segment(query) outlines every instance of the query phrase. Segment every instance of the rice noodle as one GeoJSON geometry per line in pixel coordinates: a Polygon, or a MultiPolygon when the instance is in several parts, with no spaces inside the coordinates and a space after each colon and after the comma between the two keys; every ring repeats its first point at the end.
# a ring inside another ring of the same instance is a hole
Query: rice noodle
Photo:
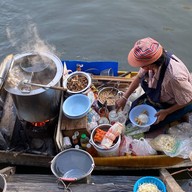
{"type": "Polygon", "coordinates": [[[138,188],[137,192],[161,192],[155,184],[149,183],[144,183],[142,184],[138,187],[138,188]]]}

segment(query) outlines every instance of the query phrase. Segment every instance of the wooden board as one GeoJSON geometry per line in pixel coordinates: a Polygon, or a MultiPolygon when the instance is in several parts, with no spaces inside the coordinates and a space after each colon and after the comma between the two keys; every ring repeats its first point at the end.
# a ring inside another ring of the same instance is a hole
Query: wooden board
{"type": "MultiPolygon", "coordinates": [[[[136,181],[140,178],[148,175],[156,177],[162,179],[166,186],[168,192],[184,192],[174,179],[170,175],[166,169],[162,169],[156,173],[150,171],[150,172],[145,173],[142,171],[137,173],[135,177],[134,172],[129,172],[125,175],[121,174],[118,172],[114,172],[110,175],[100,174],[95,175],[93,174],[87,178],[80,181],[72,182],[68,185],[67,183],[64,184],[72,190],[70,191],[79,192],[104,192],[106,191],[115,192],[119,191],[124,192],[133,192],[133,188],[136,181]]],[[[56,177],[52,174],[14,174],[7,178],[7,188],[6,192],[13,192],[17,191],[22,192],[35,192],[33,191],[39,192],[43,191],[48,192],[64,192],[63,184],[59,183],[56,177]]]]}
{"type": "Polygon", "coordinates": [[[74,131],[78,129],[86,129],[87,127],[87,118],[86,116],[82,118],[78,119],[70,119],[66,117],[63,115],[61,127],[61,130],[72,131],[74,131]]]}
{"type": "Polygon", "coordinates": [[[73,119],[73,120],[68,118],[63,115],[62,120],[61,126],[61,130],[63,134],[63,136],[73,137],[72,136],[76,130],[77,131],[79,132],[79,134],[85,133],[88,134],[87,129],[87,118],[86,116],[82,118],[78,119],[73,119]]]}
{"type": "Polygon", "coordinates": [[[170,174],[166,169],[161,169],[160,174],[160,176],[165,184],[166,184],[167,191],[170,192],[184,192],[184,190],[182,190],[182,189],[176,181],[170,174]]]}
{"type": "MultiPolygon", "coordinates": [[[[135,181],[140,177],[138,176],[127,176],[115,175],[111,176],[107,175],[91,175],[89,179],[84,182],[79,181],[70,183],[69,187],[71,191],[78,192],[103,192],[107,191],[114,192],[118,191],[125,192],[132,192],[135,181]]],[[[17,191],[22,192],[35,192],[33,191],[40,192],[62,192],[64,191],[63,186],[64,185],[58,185],[58,183],[57,179],[54,175],[32,174],[15,174],[8,178],[7,183],[7,188],[6,192],[13,192],[17,191]]]]}

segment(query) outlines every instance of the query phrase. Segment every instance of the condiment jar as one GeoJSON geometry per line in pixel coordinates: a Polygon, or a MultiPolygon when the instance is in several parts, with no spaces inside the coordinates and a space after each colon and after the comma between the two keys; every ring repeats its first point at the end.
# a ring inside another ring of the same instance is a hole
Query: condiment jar
{"type": "Polygon", "coordinates": [[[78,140],[77,136],[74,134],[72,137],[72,142],[74,146],[78,144],[79,141],[78,140]]]}
{"type": "Polygon", "coordinates": [[[85,133],[84,133],[82,134],[81,135],[80,142],[82,149],[86,150],[86,146],[89,142],[89,139],[85,133]]]}
{"type": "Polygon", "coordinates": [[[109,112],[107,108],[105,107],[101,107],[98,112],[98,115],[99,113],[100,117],[104,117],[108,118],[109,112]]]}
{"type": "Polygon", "coordinates": [[[95,148],[89,143],[86,145],[86,150],[92,157],[96,157],[97,156],[97,152],[95,148]]]}
{"type": "Polygon", "coordinates": [[[98,124],[109,124],[109,120],[105,117],[101,117],[98,122],[98,124]]]}

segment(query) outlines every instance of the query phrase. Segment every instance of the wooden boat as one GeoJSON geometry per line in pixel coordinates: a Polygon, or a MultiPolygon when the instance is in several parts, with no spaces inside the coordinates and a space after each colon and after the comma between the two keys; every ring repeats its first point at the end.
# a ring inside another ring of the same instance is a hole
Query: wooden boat
{"type": "MultiPolygon", "coordinates": [[[[5,175],[6,183],[6,191],[9,192],[18,191],[22,192],[43,191],[63,191],[64,187],[62,184],[58,184],[57,180],[54,175],[46,174],[33,173],[33,174],[29,173],[25,174],[21,173],[17,173],[17,168],[13,167],[6,167],[0,170],[1,174],[5,175]]],[[[133,191],[133,187],[136,181],[145,175],[143,174],[135,176],[130,174],[126,175],[95,175],[93,174],[88,177],[80,181],[76,182],[69,183],[69,186],[66,182],[66,187],[68,187],[66,191],[71,191],[82,192],[80,191],[88,192],[97,191],[124,191],[131,192],[133,191]]],[[[167,169],[159,169],[156,174],[149,173],[153,176],[159,178],[164,182],[166,186],[167,192],[185,192],[167,169]]]]}
{"type": "MultiPolygon", "coordinates": [[[[140,169],[149,169],[170,168],[174,168],[187,167],[192,166],[192,162],[190,160],[177,157],[171,157],[161,154],[162,155],[140,156],[131,156],[105,157],[94,157],[95,165],[96,165],[95,170],[111,170],[140,169]]],[[[48,155],[42,152],[34,151],[30,153],[26,150],[22,150],[16,151],[13,149],[6,150],[0,150],[0,164],[17,165],[31,166],[44,167],[49,167],[54,155],[48,155]]],[[[118,71],[118,76],[108,76],[92,75],[93,82],[96,87],[104,84],[108,86],[113,86],[119,81],[119,89],[122,90],[129,84],[137,73],[138,72],[132,72],[118,71]]],[[[66,119],[63,114],[62,107],[64,97],[62,94],[61,101],[60,111],[58,111],[58,117],[54,136],[55,146],[58,154],[63,148],[63,137],[74,132],[74,128],[71,130],[66,130],[66,124],[73,125],[77,124],[76,120],[72,122],[67,120],[66,119]],[[63,122],[65,125],[65,130],[62,130],[63,126],[63,122]]],[[[2,128],[8,128],[12,136],[15,124],[17,123],[17,118],[15,112],[13,103],[9,93],[7,93],[5,99],[3,111],[3,115],[1,119],[0,126],[2,128]]],[[[86,131],[85,127],[81,127],[82,131],[86,131]]]]}

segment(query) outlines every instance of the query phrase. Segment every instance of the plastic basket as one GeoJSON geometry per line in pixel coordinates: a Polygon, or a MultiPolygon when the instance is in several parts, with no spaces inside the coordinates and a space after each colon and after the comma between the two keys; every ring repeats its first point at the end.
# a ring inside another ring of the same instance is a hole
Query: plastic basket
{"type": "Polygon", "coordinates": [[[149,176],[145,176],[147,177],[143,177],[136,181],[135,185],[134,183],[134,188],[133,192],[137,192],[138,189],[140,185],[144,184],[145,183],[151,183],[156,185],[161,192],[166,192],[166,187],[164,183],[159,179],[155,177],[149,176]]]}

